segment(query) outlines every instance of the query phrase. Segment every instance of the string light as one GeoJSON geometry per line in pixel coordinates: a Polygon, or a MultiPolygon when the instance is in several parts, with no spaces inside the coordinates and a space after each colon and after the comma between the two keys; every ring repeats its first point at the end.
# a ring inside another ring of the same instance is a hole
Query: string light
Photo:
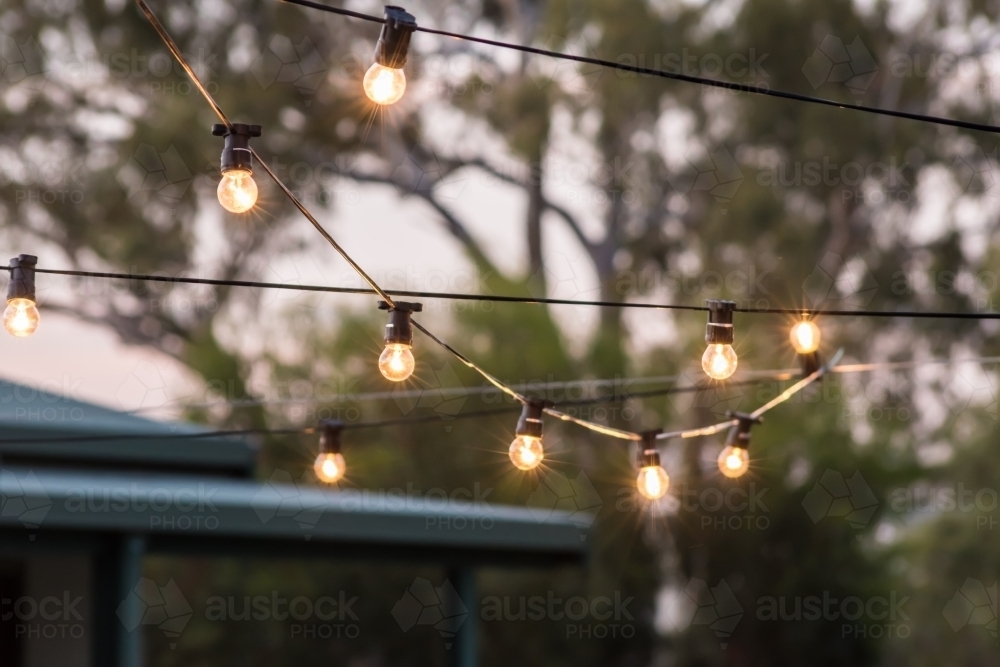
{"type": "Polygon", "coordinates": [[[343,478],[346,472],[346,463],[340,451],[343,425],[340,421],[325,420],[320,422],[320,431],[319,452],[314,462],[313,469],[318,480],[328,484],[335,484],[343,478]]]}
{"type": "MultiPolygon", "coordinates": [[[[645,76],[654,76],[728,90],[775,97],[793,101],[822,105],[843,110],[850,110],[984,132],[1000,133],[1000,126],[869,106],[816,97],[774,89],[769,86],[752,83],[741,83],[696,76],[676,71],[665,70],[620,62],[563,53],[437,29],[417,27],[418,31],[462,40],[580,63],[594,65],[645,76]]],[[[287,2],[368,21],[383,22],[379,17],[336,7],[323,5],[311,0],[283,0],[287,2]]]]}
{"type": "Polygon", "coordinates": [[[796,352],[801,355],[810,354],[817,351],[820,345],[821,335],[821,331],[814,321],[810,319],[803,319],[795,324],[791,329],[789,335],[791,343],[796,352]]]}
{"type": "MultiPolygon", "coordinates": [[[[736,369],[737,361],[735,352],[732,348],[733,336],[732,314],[736,305],[729,301],[708,301],[708,308],[710,316],[706,339],[709,346],[703,358],[703,366],[708,374],[715,379],[723,379],[731,376],[736,369]]],[[[637,480],[640,492],[648,498],[662,497],[669,486],[669,478],[659,464],[659,455],[653,446],[644,446],[640,463],[640,474],[637,480]]],[[[308,210],[266,164],[257,157],[258,161],[284,193],[300,211],[368,284],[390,305],[385,308],[391,310],[396,308],[391,299],[361,268],[322,227],[308,210]]],[[[143,0],[135,0],[175,57],[179,61],[202,95],[228,128],[235,129],[211,95],[204,87],[171,38],[143,0]]],[[[748,417],[756,420],[760,415],[786,400],[835,366],[841,355],[840,350],[829,363],[783,392],[748,417]]],[[[446,344],[417,323],[412,323],[469,367],[478,372],[497,388],[522,401],[526,399],[446,344]]],[[[638,434],[626,432],[576,418],[547,408],[547,414],[587,427],[592,430],[631,441],[643,440],[645,444],[648,439],[638,434]]],[[[396,21],[389,19],[390,11],[387,7],[385,19],[354,14],[390,26],[390,31],[401,29],[411,32],[416,28],[415,19],[399,8],[391,8],[405,14],[405,26],[396,25],[396,21]]],[[[680,437],[692,437],[717,433],[733,424],[732,420],[716,425],[681,433],[680,437]]],[[[894,312],[883,316],[896,317],[916,316],[926,318],[929,314],[894,312]]],[[[710,85],[739,89],[739,85],[705,80],[710,85]]],[[[792,98],[790,94],[767,90],[761,91],[752,91],[792,98]]],[[[740,309],[746,312],[779,312],[779,309],[740,309]]],[[[829,100],[809,99],[820,103],[838,106],[846,106],[829,100]]],[[[888,115],[915,117],[901,112],[879,111],[888,115]]],[[[984,319],[981,315],[962,314],[957,317],[984,319]]],[[[475,41],[490,43],[490,40],[454,35],[475,41]]],[[[959,125],[956,121],[934,119],[944,124],[959,125]]],[[[846,311],[827,311],[828,314],[853,314],[846,311]]],[[[527,47],[510,47],[526,51],[539,52],[527,47]]],[[[742,444],[738,436],[733,449],[744,449],[735,445],[742,444]]],[[[442,31],[422,29],[427,32],[446,34],[442,31]]],[[[589,59],[565,56],[583,62],[589,59]]],[[[1000,131],[1000,128],[988,127],[989,131],[1000,131]]],[[[376,62],[384,67],[385,63],[378,63],[379,56],[376,52],[376,62]]],[[[254,155],[246,146],[248,157],[254,155]]],[[[749,426],[747,434],[745,446],[749,440],[749,426]]],[[[333,473],[343,466],[334,466],[333,473]]],[[[860,108],[848,104],[846,108],[860,108]]],[[[408,46],[409,34],[404,40],[408,46]]],[[[401,68],[402,63],[392,61],[401,68]]],[[[310,6],[320,6],[311,1],[310,6]]],[[[608,65],[618,67],[613,62],[608,65]]],[[[996,318],[1000,318],[1000,314],[994,314],[996,318]]]]}
{"type": "Polygon", "coordinates": [[[708,300],[709,320],[707,325],[705,339],[707,347],[702,357],[702,368],[710,378],[717,380],[723,380],[732,376],[736,370],[738,363],[738,358],[732,344],[734,340],[733,321],[734,302],[721,300],[708,300]]]}
{"type": "Polygon", "coordinates": [[[760,423],[761,419],[742,413],[729,413],[729,416],[736,418],[739,422],[729,430],[725,446],[719,456],[717,461],[720,472],[728,478],[738,478],[745,474],[749,468],[750,461],[748,452],[750,441],[750,432],[752,425],[760,423]]]}
{"type": "Polygon", "coordinates": [[[243,213],[249,210],[255,205],[258,195],[257,185],[252,177],[252,153],[249,146],[250,137],[261,137],[262,130],[260,125],[250,125],[237,123],[229,127],[223,124],[215,124],[212,129],[213,136],[223,136],[225,140],[221,158],[222,177],[217,190],[218,199],[223,208],[233,213],[243,213]]]}
{"type": "Polygon", "coordinates": [[[542,443],[543,427],[542,417],[544,409],[550,406],[549,402],[532,400],[523,404],[521,416],[519,418],[515,432],[516,436],[509,447],[508,454],[513,465],[520,470],[527,471],[537,468],[542,462],[544,458],[544,451],[542,443]]]}
{"type": "Polygon", "coordinates": [[[412,337],[411,312],[422,312],[422,303],[395,301],[391,307],[386,301],[382,301],[378,304],[380,309],[389,311],[390,318],[385,331],[385,348],[381,354],[378,362],[380,373],[390,381],[399,382],[406,380],[412,375],[415,367],[415,361],[412,351],[412,337]]]}
{"type": "Polygon", "coordinates": [[[669,489],[670,480],[668,475],[661,464],[659,453],[655,446],[656,437],[661,431],[650,431],[642,434],[642,449],[639,455],[639,470],[636,482],[638,492],[644,497],[650,500],[657,500],[663,497],[669,489]]]}
{"type": "Polygon", "coordinates": [[[22,254],[10,260],[9,268],[10,274],[10,281],[8,285],[7,304],[3,317],[4,327],[12,335],[18,337],[27,337],[34,333],[40,323],[40,314],[36,305],[35,282],[35,269],[37,262],[37,256],[22,254]]]}
{"type": "Polygon", "coordinates": [[[374,62],[364,75],[363,88],[368,98],[380,105],[391,105],[400,100],[405,92],[406,78],[403,69],[406,63],[408,48],[411,35],[417,26],[415,17],[400,7],[391,5],[384,8],[384,23],[375,49],[374,62]]]}

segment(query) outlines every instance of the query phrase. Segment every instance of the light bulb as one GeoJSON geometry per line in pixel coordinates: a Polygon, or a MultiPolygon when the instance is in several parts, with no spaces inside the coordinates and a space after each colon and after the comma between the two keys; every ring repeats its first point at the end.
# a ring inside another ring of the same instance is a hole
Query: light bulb
{"type": "Polygon", "coordinates": [[[526,471],[531,470],[539,466],[544,458],[544,453],[541,439],[528,436],[518,436],[512,442],[509,449],[509,456],[514,466],[520,470],[526,471]]]}
{"type": "Polygon", "coordinates": [[[731,344],[710,344],[703,355],[702,360],[702,367],[706,374],[713,379],[718,380],[723,380],[733,375],[737,368],[738,363],[738,359],[735,351],[731,344]]]}
{"type": "Polygon", "coordinates": [[[337,482],[342,479],[346,471],[346,464],[342,454],[338,453],[320,453],[315,460],[313,468],[316,476],[319,480],[325,483],[332,484],[337,482]]]}
{"type": "Polygon", "coordinates": [[[219,184],[217,193],[220,204],[227,210],[233,213],[242,213],[251,209],[256,202],[258,195],[258,190],[255,182],[252,177],[251,172],[243,170],[233,169],[223,173],[222,179],[219,184]]]}
{"type": "Polygon", "coordinates": [[[812,321],[804,320],[795,324],[790,331],[790,341],[795,350],[799,354],[810,354],[817,351],[819,347],[821,336],[820,328],[812,321]]]}
{"type": "Polygon", "coordinates": [[[663,467],[659,465],[642,467],[639,471],[637,479],[637,488],[640,494],[646,498],[652,500],[656,500],[663,497],[668,491],[670,484],[669,477],[663,467]]]}
{"type": "Polygon", "coordinates": [[[26,298],[14,298],[9,300],[4,313],[4,326],[11,335],[18,337],[27,337],[34,333],[38,326],[40,319],[40,315],[35,302],[26,298]]]}
{"type": "Polygon", "coordinates": [[[746,473],[749,467],[749,458],[748,451],[743,448],[730,445],[723,449],[718,458],[718,466],[721,473],[727,477],[732,478],[737,478],[746,473]]]}
{"type": "Polygon", "coordinates": [[[366,72],[363,82],[363,88],[368,98],[379,105],[390,105],[398,101],[403,96],[406,86],[406,79],[403,70],[384,66],[375,62],[366,72]]]}
{"type": "Polygon", "coordinates": [[[405,380],[411,376],[415,367],[415,360],[410,345],[399,343],[391,343],[386,346],[379,359],[379,368],[384,377],[391,381],[400,382],[405,380]]]}

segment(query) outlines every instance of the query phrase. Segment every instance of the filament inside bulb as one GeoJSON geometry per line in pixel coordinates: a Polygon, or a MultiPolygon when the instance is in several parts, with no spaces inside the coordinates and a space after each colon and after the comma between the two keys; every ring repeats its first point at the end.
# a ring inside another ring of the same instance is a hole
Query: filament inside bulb
{"type": "Polygon", "coordinates": [[[251,209],[257,201],[258,191],[256,184],[250,172],[245,170],[229,170],[224,173],[218,187],[217,194],[220,204],[227,210],[234,213],[242,213],[251,209]]]}
{"type": "Polygon", "coordinates": [[[398,382],[403,381],[411,376],[415,367],[415,360],[410,345],[399,343],[387,344],[379,359],[379,368],[384,377],[392,381],[398,382]]]}
{"type": "Polygon", "coordinates": [[[637,479],[637,489],[641,495],[648,499],[653,500],[661,498],[667,493],[670,484],[669,477],[666,472],[662,467],[658,466],[647,466],[640,469],[637,479]]]}
{"type": "Polygon", "coordinates": [[[810,354],[816,351],[819,347],[821,335],[819,328],[813,321],[800,321],[793,326],[790,331],[790,341],[797,353],[802,354],[810,354]]]}
{"type": "Polygon", "coordinates": [[[15,298],[9,300],[3,316],[4,326],[8,333],[17,337],[27,337],[34,333],[38,326],[40,319],[40,315],[35,302],[26,298],[15,298]]]}
{"type": "Polygon", "coordinates": [[[746,473],[749,467],[749,455],[747,450],[743,448],[734,446],[727,446],[721,452],[718,459],[718,466],[721,473],[727,477],[732,478],[737,478],[746,473]]]}
{"type": "Polygon", "coordinates": [[[363,88],[368,98],[379,105],[390,105],[400,100],[405,92],[406,80],[403,70],[399,69],[386,67],[378,63],[374,63],[366,72],[363,82],[363,88]]]}
{"type": "Polygon", "coordinates": [[[710,344],[703,355],[702,360],[702,367],[706,374],[713,379],[718,380],[723,380],[728,378],[735,373],[738,363],[738,359],[735,351],[731,345],[727,344],[710,344]]]}
{"type": "Polygon", "coordinates": [[[513,441],[509,449],[509,456],[514,466],[519,469],[524,471],[531,470],[539,466],[542,462],[544,458],[544,452],[540,437],[536,438],[529,436],[518,436],[513,441]]]}
{"type": "Polygon", "coordinates": [[[313,466],[316,477],[321,481],[327,483],[335,483],[344,477],[346,470],[346,464],[342,455],[339,453],[327,453],[318,455],[313,466]]]}

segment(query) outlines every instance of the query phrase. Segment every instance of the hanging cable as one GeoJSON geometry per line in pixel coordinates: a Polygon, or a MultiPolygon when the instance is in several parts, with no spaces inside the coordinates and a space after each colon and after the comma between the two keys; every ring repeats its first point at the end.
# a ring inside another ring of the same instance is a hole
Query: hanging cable
{"type": "MultiPolygon", "coordinates": [[[[269,289],[324,293],[379,296],[380,292],[370,288],[337,287],[316,285],[302,285],[255,281],[211,279],[93,271],[49,269],[35,267],[35,273],[90,278],[133,281],[269,289]]],[[[526,304],[531,305],[561,305],[618,308],[710,312],[710,307],[693,305],[566,299],[454,293],[430,291],[388,290],[387,293],[396,297],[412,297],[432,299],[526,304]]],[[[775,314],[814,317],[823,316],[840,317],[911,318],[975,320],[1000,320],[999,312],[912,311],[876,310],[832,310],[797,308],[746,308],[734,307],[732,312],[747,314],[775,314]]],[[[0,266],[0,270],[10,271],[10,266],[0,266]]]]}
{"type": "MultiPolygon", "coordinates": [[[[564,53],[419,26],[414,26],[417,31],[512,50],[585,64],[595,65],[615,70],[679,81],[738,92],[768,96],[788,100],[934,124],[990,133],[1000,133],[1000,127],[993,125],[843,102],[779,90],[772,90],[764,85],[744,84],[632,65],[601,59],[564,53]]],[[[377,23],[386,23],[383,18],[342,9],[306,0],[281,0],[279,1],[377,23]]]]}
{"type": "MultiPolygon", "coordinates": [[[[308,210],[274,173],[254,149],[250,148],[250,153],[289,199],[327,241],[374,291],[387,302],[393,304],[392,300],[334,239],[308,210]]],[[[204,86],[195,72],[160,22],[144,0],[136,0],[136,2],[174,57],[184,69],[199,91],[227,127],[232,130],[234,126],[204,86]]]]}

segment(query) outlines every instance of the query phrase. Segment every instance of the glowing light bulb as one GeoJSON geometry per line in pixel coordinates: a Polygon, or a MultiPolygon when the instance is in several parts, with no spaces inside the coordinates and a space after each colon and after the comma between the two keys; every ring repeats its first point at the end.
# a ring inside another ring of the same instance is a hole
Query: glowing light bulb
{"type": "Polygon", "coordinates": [[[670,484],[669,477],[664,469],[660,465],[642,467],[639,471],[637,479],[637,488],[640,494],[644,497],[651,500],[656,500],[663,497],[668,491],[670,484]]]}
{"type": "Polygon", "coordinates": [[[390,105],[400,100],[405,92],[406,80],[403,70],[384,66],[375,62],[368,70],[364,76],[363,87],[368,98],[379,105],[390,105]]]}
{"type": "Polygon", "coordinates": [[[746,473],[749,467],[749,458],[748,451],[743,448],[735,446],[728,446],[723,449],[718,458],[718,466],[721,473],[727,477],[732,478],[737,478],[746,473]]]}
{"type": "Polygon", "coordinates": [[[38,326],[40,319],[40,314],[34,301],[26,298],[14,298],[9,300],[3,318],[5,329],[12,335],[18,337],[27,337],[34,333],[38,326]]]}
{"type": "Polygon", "coordinates": [[[798,354],[810,354],[816,351],[819,347],[821,336],[820,328],[812,321],[804,320],[795,324],[790,331],[790,342],[798,354]]]}
{"type": "Polygon", "coordinates": [[[378,364],[381,373],[389,380],[396,382],[404,381],[412,375],[415,367],[415,360],[410,345],[398,343],[389,343],[380,356],[378,364]]]}
{"type": "Polygon", "coordinates": [[[337,482],[343,478],[346,472],[346,463],[341,453],[321,453],[316,457],[313,468],[316,476],[321,482],[332,484],[337,482]]]}
{"type": "Polygon", "coordinates": [[[702,360],[702,367],[706,374],[713,379],[718,380],[723,380],[728,378],[733,375],[737,368],[738,360],[736,353],[732,346],[728,344],[710,344],[703,355],[702,360]]]}
{"type": "Polygon", "coordinates": [[[540,465],[544,458],[544,453],[541,439],[528,436],[518,436],[512,442],[509,449],[509,456],[514,466],[520,470],[526,471],[534,469],[540,465]]]}
{"type": "Polygon", "coordinates": [[[250,172],[243,170],[229,170],[224,173],[218,187],[217,193],[220,204],[227,210],[233,213],[242,213],[248,211],[255,205],[258,195],[258,190],[250,172]]]}

